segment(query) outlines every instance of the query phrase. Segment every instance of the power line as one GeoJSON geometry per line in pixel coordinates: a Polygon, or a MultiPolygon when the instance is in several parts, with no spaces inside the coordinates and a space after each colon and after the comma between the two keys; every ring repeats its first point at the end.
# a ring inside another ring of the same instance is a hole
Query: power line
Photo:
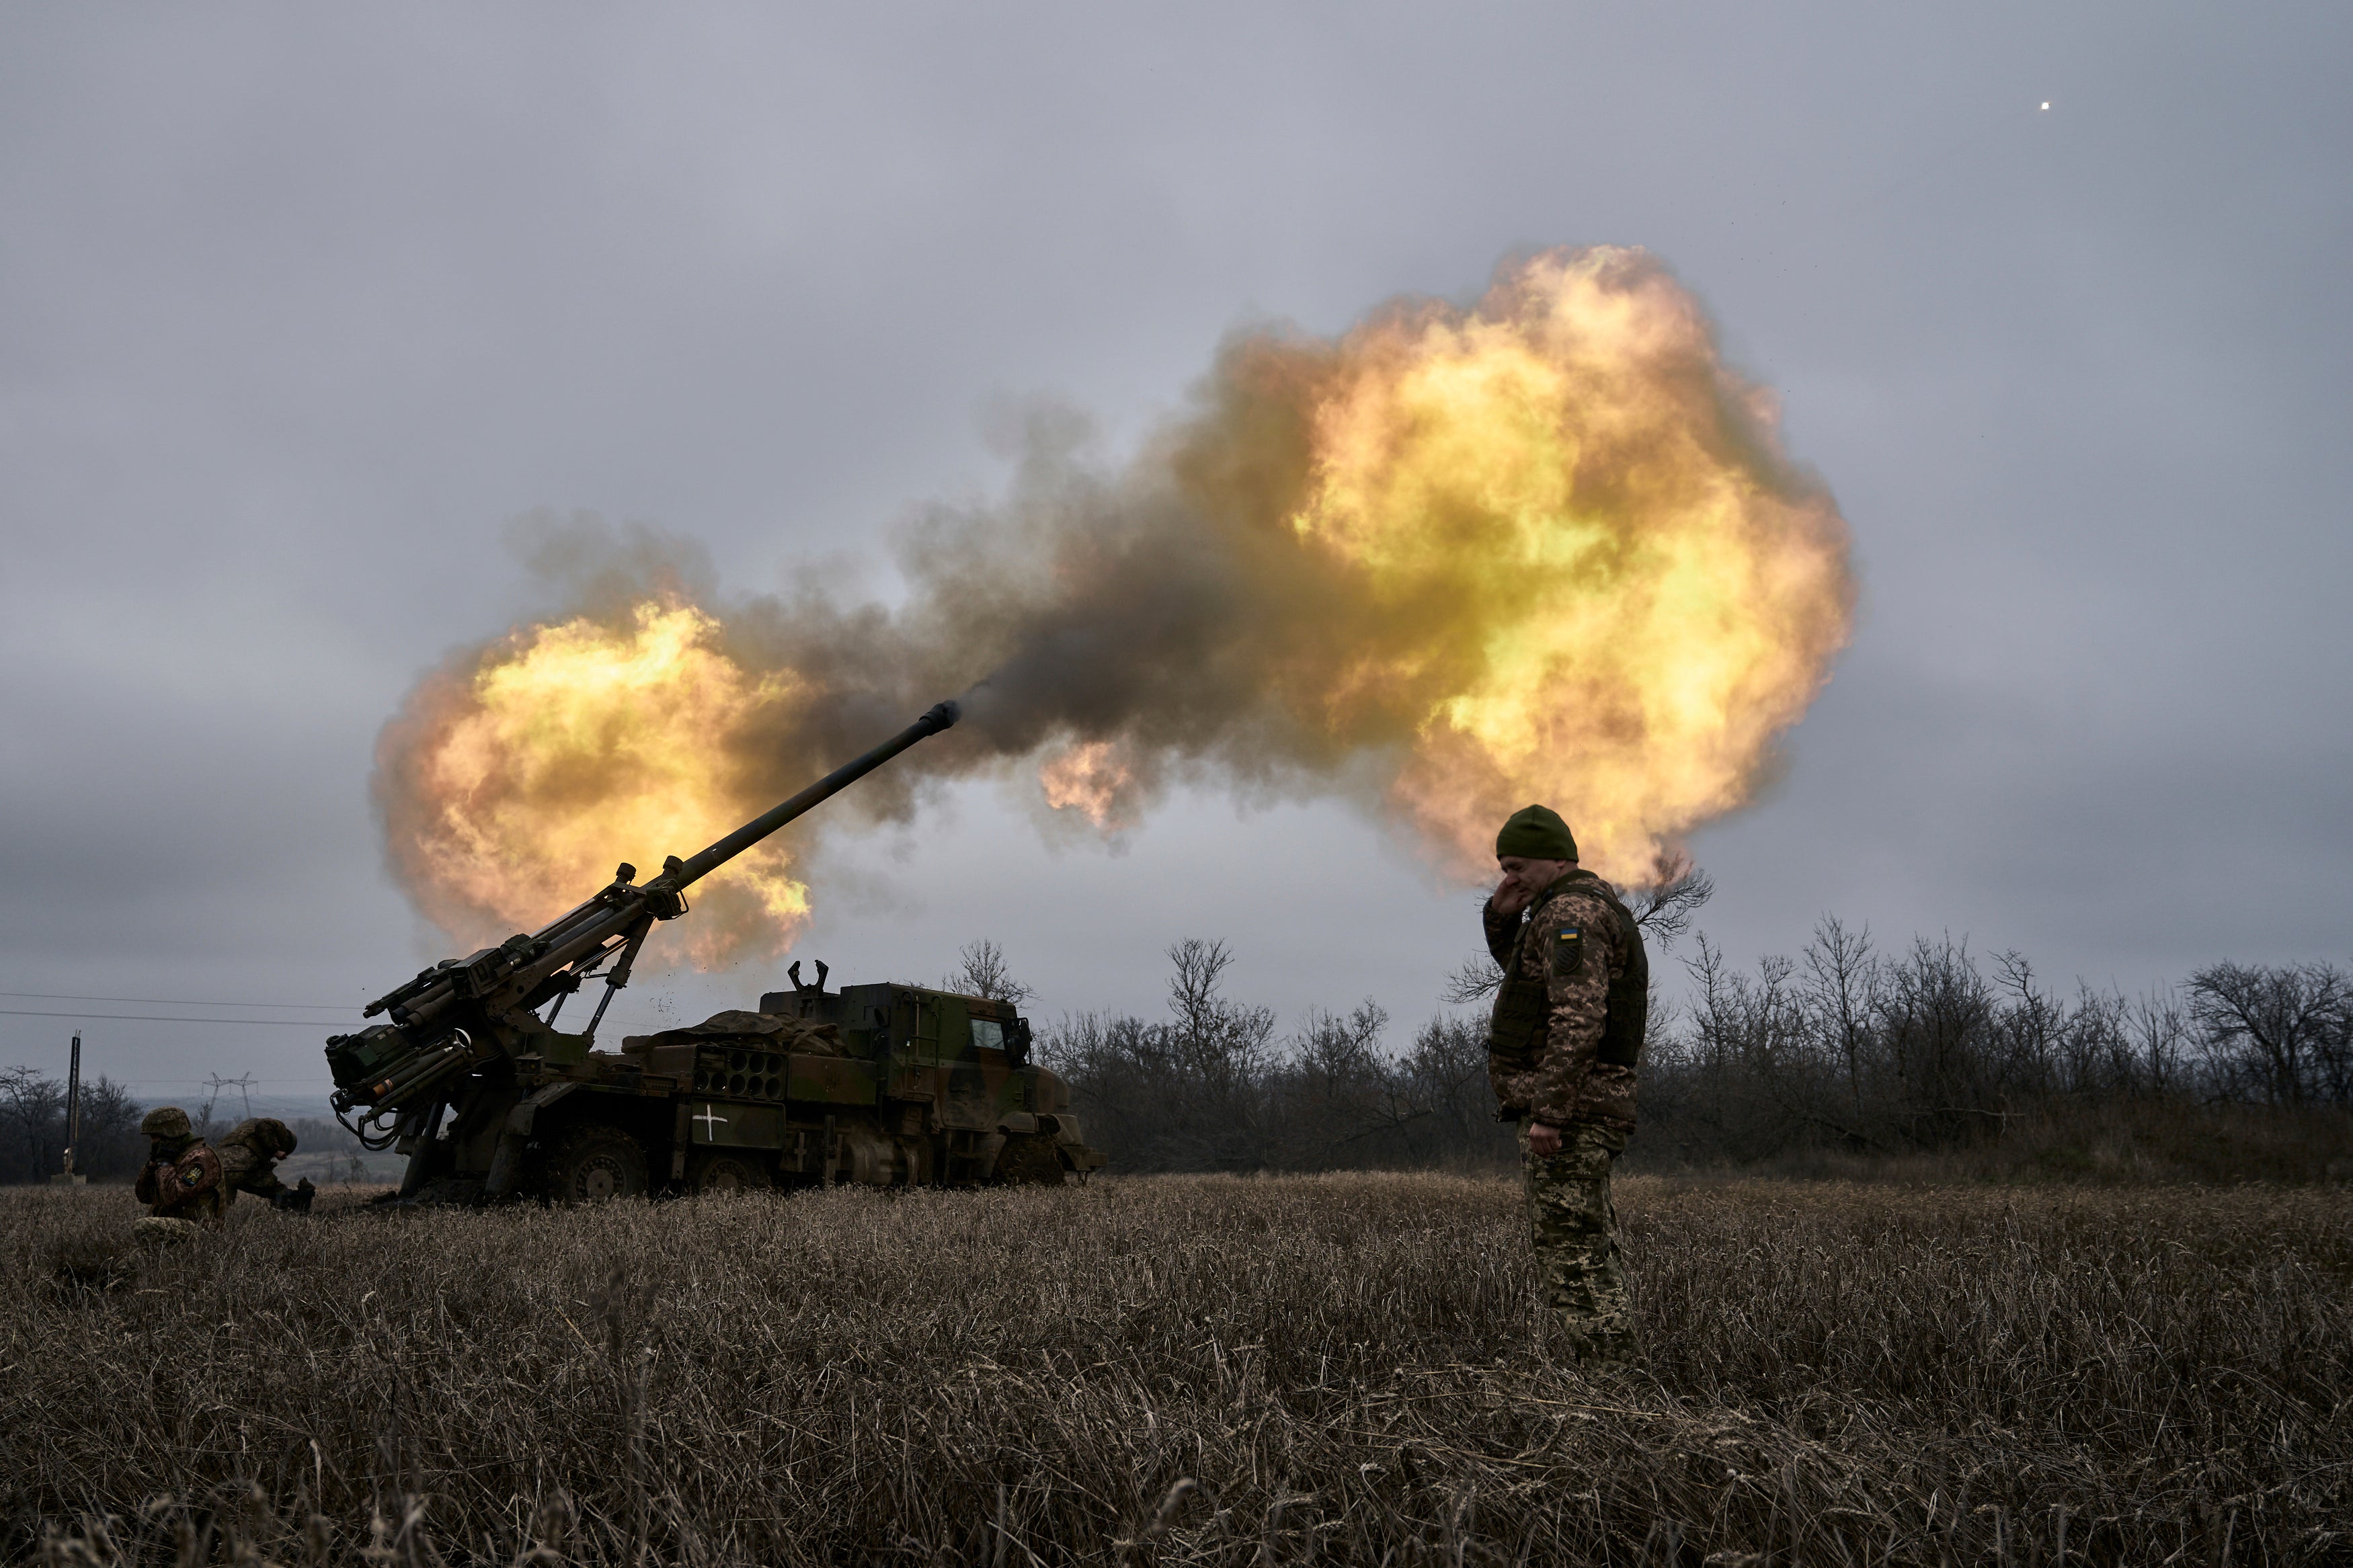
{"type": "Polygon", "coordinates": [[[283,1004],[256,1001],[158,998],[0,991],[0,996],[24,998],[148,1005],[200,1005],[211,1007],[236,1006],[309,1010],[337,1010],[346,1008],[353,1004],[283,1004]]]}
{"type": "Polygon", "coordinates": [[[0,1008],[0,1016],[50,1017],[54,1018],[227,1024],[325,1028],[336,1026],[341,1020],[322,1021],[173,1016],[94,1014],[83,1012],[59,1012],[0,1008]]]}

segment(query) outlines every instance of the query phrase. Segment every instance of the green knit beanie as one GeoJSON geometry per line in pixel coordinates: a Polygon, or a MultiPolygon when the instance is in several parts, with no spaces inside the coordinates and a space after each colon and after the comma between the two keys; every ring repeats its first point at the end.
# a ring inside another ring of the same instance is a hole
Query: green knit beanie
{"type": "Polygon", "coordinates": [[[1531,805],[1512,815],[1497,836],[1496,853],[1498,858],[1510,858],[1573,861],[1578,858],[1576,844],[1566,822],[1556,812],[1539,805],[1531,805]]]}

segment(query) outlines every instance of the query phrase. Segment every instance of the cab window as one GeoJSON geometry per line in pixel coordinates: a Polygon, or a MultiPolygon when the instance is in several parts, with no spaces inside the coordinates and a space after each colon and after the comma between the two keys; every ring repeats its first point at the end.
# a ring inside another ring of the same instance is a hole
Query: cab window
{"type": "Polygon", "coordinates": [[[1001,1024],[994,1020],[975,1018],[970,1021],[972,1045],[976,1047],[1002,1050],[1004,1045],[1003,1029],[1001,1024]]]}

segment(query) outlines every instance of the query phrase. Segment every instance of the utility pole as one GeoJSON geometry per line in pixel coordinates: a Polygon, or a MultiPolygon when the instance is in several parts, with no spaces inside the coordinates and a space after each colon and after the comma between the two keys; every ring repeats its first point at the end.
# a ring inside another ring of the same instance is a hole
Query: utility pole
{"type": "Polygon", "coordinates": [[[81,1034],[77,1030],[72,1037],[66,1114],[66,1140],[61,1173],[51,1178],[53,1184],[65,1185],[86,1184],[87,1177],[74,1171],[79,1141],[79,1089],[81,1052],[81,1034]]]}

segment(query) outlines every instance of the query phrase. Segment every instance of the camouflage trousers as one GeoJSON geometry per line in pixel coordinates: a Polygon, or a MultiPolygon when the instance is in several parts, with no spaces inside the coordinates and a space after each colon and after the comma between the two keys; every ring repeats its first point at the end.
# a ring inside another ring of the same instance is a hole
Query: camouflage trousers
{"type": "Polygon", "coordinates": [[[1631,1364],[1638,1356],[1627,1280],[1615,1235],[1615,1215],[1610,1194],[1610,1169],[1628,1142],[1626,1133],[1589,1121],[1563,1129],[1560,1151],[1549,1156],[1536,1156],[1529,1147],[1529,1121],[1523,1120],[1520,1130],[1525,1194],[1541,1293],[1580,1364],[1599,1368],[1631,1364]]]}

